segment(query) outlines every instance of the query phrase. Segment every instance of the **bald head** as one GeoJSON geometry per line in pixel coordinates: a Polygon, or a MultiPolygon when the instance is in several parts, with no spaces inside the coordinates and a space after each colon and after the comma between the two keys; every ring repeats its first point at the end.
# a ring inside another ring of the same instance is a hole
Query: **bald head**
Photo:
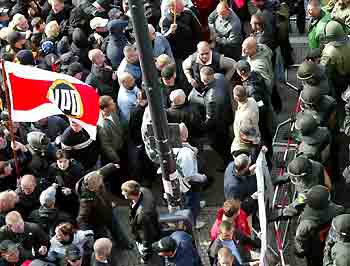
{"type": "Polygon", "coordinates": [[[257,42],[255,38],[253,37],[249,37],[245,39],[242,44],[242,50],[243,56],[246,56],[251,57],[255,56],[255,55],[257,51],[257,42]]]}
{"type": "Polygon", "coordinates": [[[112,249],[112,242],[110,239],[106,238],[100,238],[95,241],[93,249],[94,249],[95,255],[101,259],[106,259],[110,256],[112,249]]]}
{"type": "Polygon", "coordinates": [[[15,208],[15,205],[18,201],[18,195],[14,192],[16,191],[9,190],[8,191],[4,191],[0,193],[0,212],[6,212],[10,210],[15,208]]]}
{"type": "Polygon", "coordinates": [[[29,195],[33,193],[36,187],[37,181],[36,183],[36,178],[32,175],[24,175],[21,179],[21,181],[20,185],[22,190],[26,195],[29,195]]]}
{"type": "Polygon", "coordinates": [[[211,50],[210,46],[208,42],[202,41],[197,44],[197,51],[198,57],[202,62],[204,64],[208,62],[211,57],[211,50]]]}

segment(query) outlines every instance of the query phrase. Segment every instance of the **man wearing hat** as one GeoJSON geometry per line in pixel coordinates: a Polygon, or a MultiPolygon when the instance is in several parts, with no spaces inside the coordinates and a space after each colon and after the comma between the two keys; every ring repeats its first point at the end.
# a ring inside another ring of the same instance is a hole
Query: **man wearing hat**
{"type": "Polygon", "coordinates": [[[93,31],[93,33],[88,37],[89,43],[92,47],[92,48],[97,49],[102,47],[105,46],[107,40],[108,32],[107,23],[108,25],[108,19],[107,19],[100,17],[94,17],[90,22],[90,27],[93,31]]]}
{"type": "Polygon", "coordinates": [[[20,244],[16,244],[16,243],[10,240],[4,240],[0,242],[0,251],[1,255],[0,264],[2,266],[20,266],[27,258],[24,256],[23,251],[20,244]]]}
{"type": "Polygon", "coordinates": [[[172,263],[177,266],[201,266],[202,264],[200,257],[196,248],[193,243],[194,243],[193,238],[187,233],[183,231],[175,231],[169,236],[163,238],[156,242],[152,246],[152,250],[160,255],[158,256],[166,257],[170,263],[172,263]]]}
{"type": "Polygon", "coordinates": [[[321,95],[321,91],[319,86],[311,85],[307,85],[302,91],[300,95],[300,106],[302,110],[308,110],[315,111],[319,115],[320,121],[320,125],[328,127],[331,131],[336,129],[337,125],[336,101],[333,97],[326,95],[321,95]]]}
{"type": "MultiPolygon", "coordinates": [[[[83,257],[79,248],[73,244],[70,244],[66,249],[64,258],[67,264],[65,265],[70,266],[82,266],[83,264],[83,257]]],[[[84,261],[85,263],[85,260],[84,261]]]]}
{"type": "Polygon", "coordinates": [[[327,76],[333,84],[333,85],[336,90],[336,94],[340,99],[340,94],[345,91],[350,81],[350,43],[342,25],[336,21],[330,21],[325,28],[326,42],[325,46],[322,52],[321,61],[321,65],[325,66],[327,76]]]}
{"type": "Polygon", "coordinates": [[[10,45],[6,46],[4,52],[9,52],[13,54],[15,54],[21,50],[27,48],[28,45],[27,44],[26,33],[17,31],[10,31],[7,35],[7,41],[9,44],[10,45]]]}
{"type": "Polygon", "coordinates": [[[324,254],[323,265],[326,266],[336,265],[339,266],[345,266],[350,265],[350,251],[349,247],[350,241],[350,214],[341,214],[333,219],[324,250],[324,254]]]}
{"type": "Polygon", "coordinates": [[[316,113],[308,110],[305,110],[298,113],[295,124],[295,129],[299,130],[301,134],[301,142],[298,147],[298,154],[302,154],[309,158],[313,160],[318,161],[324,164],[328,161],[330,154],[331,139],[331,135],[329,131],[326,127],[319,127],[319,119],[316,113]]]}
{"type": "Polygon", "coordinates": [[[331,225],[332,219],[337,216],[344,213],[345,210],[343,206],[337,205],[330,201],[330,193],[328,189],[320,184],[311,188],[306,195],[306,205],[299,219],[299,223],[296,230],[295,243],[295,249],[297,257],[306,257],[307,263],[308,266],[323,266],[323,252],[327,235],[331,225]]]}
{"type": "Polygon", "coordinates": [[[272,143],[274,128],[275,113],[271,101],[271,96],[266,88],[266,85],[263,78],[260,73],[253,70],[251,70],[250,64],[245,60],[241,60],[236,63],[236,70],[241,79],[243,87],[246,89],[248,97],[254,98],[258,105],[259,109],[259,127],[261,136],[261,140],[264,145],[268,148],[267,155],[268,163],[270,162],[273,154],[272,143]]]}
{"type": "Polygon", "coordinates": [[[298,68],[297,73],[297,77],[301,82],[303,87],[311,86],[315,86],[319,87],[321,95],[333,95],[333,90],[332,85],[327,76],[324,70],[323,66],[320,65],[310,60],[306,60],[302,62],[302,63],[298,68]]]}

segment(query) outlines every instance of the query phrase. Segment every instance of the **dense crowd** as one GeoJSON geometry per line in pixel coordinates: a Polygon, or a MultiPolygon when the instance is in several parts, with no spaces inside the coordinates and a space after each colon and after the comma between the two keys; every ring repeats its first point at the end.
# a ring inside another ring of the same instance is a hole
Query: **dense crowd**
{"type": "Polygon", "coordinates": [[[212,178],[198,167],[197,159],[203,151],[204,144],[209,144],[222,160],[224,167],[216,169],[224,175],[224,202],[209,233],[211,241],[208,252],[210,264],[219,266],[260,265],[251,255],[252,250],[260,250],[260,237],[252,233],[252,227],[258,225],[256,161],[261,150],[265,152],[269,171],[274,167],[272,142],[277,123],[277,116],[283,105],[280,95],[282,86],[281,70],[298,63],[297,78],[301,83],[297,112],[292,118],[293,131],[290,137],[298,146],[297,154],[286,166],[286,175],[277,177],[275,184],[291,182],[298,192],[296,200],[284,208],[268,214],[269,222],[298,217],[294,243],[296,256],[306,259],[307,266],[350,266],[350,216],[348,209],[334,203],[334,184],[341,179],[350,177],[349,167],[341,170],[338,153],[340,135],[350,133],[350,43],[347,35],[350,31],[350,0],[309,0],[304,6],[304,1],[252,0],[143,0],[151,44],[167,121],[178,125],[180,146],[173,148],[183,207],[189,211],[194,230],[174,230],[165,234],[159,219],[158,200],[150,191],[159,174],[159,155],[153,145],[154,140],[148,128],[151,119],[128,0],[0,0],[0,55],[2,60],[69,75],[92,86],[98,92],[100,115],[95,139],[79,124],[62,115],[51,116],[32,123],[10,121],[3,92],[0,134],[0,265],[67,265],[75,266],[120,265],[113,254],[116,249],[138,251],[141,263],[154,266],[168,263],[180,266],[203,266],[192,232],[206,225],[198,217],[205,203],[200,197],[202,189],[211,189],[212,178]],[[308,53],[302,62],[295,62],[289,38],[290,16],[297,15],[297,28],[303,35],[307,19],[308,53]],[[131,238],[122,222],[117,204],[123,197],[130,202],[129,220],[131,238]]]}

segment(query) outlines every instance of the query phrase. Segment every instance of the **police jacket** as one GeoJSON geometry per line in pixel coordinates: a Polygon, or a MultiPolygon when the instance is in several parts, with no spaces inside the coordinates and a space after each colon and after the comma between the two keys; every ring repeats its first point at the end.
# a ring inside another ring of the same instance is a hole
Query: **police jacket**
{"type": "Polygon", "coordinates": [[[331,201],[327,207],[328,208],[316,210],[306,205],[304,210],[299,219],[299,224],[296,231],[295,242],[295,249],[296,253],[300,256],[317,257],[322,257],[325,241],[332,219],[338,215],[344,213],[344,207],[334,204],[331,201]]]}
{"type": "Polygon", "coordinates": [[[136,204],[130,207],[129,220],[131,228],[132,233],[136,242],[143,244],[145,258],[150,257],[152,253],[152,244],[160,239],[160,234],[159,215],[156,208],[156,203],[154,199],[150,190],[142,187],[141,190],[141,194],[136,204]]]}
{"type": "Polygon", "coordinates": [[[332,223],[326,243],[325,247],[324,252],[323,266],[345,266],[350,265],[350,239],[349,235],[341,233],[344,225],[347,226],[347,221],[344,220],[344,216],[349,216],[347,215],[339,215],[333,219],[332,223]]]}

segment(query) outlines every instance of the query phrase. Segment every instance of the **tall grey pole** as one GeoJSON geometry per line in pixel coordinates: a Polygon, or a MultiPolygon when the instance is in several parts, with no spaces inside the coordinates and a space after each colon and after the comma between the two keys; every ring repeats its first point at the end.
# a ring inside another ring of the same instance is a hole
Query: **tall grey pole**
{"type": "Polygon", "coordinates": [[[147,96],[152,122],[153,131],[155,136],[162,173],[163,183],[167,197],[169,209],[170,212],[179,209],[181,205],[181,198],[179,186],[179,182],[175,175],[176,166],[172,151],[168,141],[168,124],[163,103],[157,71],[155,65],[151,43],[148,32],[148,26],[146,21],[145,12],[143,1],[139,0],[129,0],[129,6],[131,13],[137,48],[139,53],[144,85],[147,96]]]}

